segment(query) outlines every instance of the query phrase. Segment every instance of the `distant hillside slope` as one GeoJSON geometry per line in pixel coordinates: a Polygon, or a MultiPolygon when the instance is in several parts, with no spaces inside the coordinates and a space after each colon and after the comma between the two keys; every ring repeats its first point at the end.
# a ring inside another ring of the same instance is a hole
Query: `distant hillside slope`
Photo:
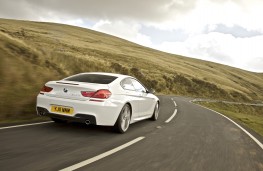
{"type": "Polygon", "coordinates": [[[42,85],[48,80],[59,79],[69,75],[82,72],[97,71],[115,72],[132,75],[141,80],[146,85],[155,89],[158,93],[210,98],[215,99],[224,99],[238,101],[252,101],[263,100],[263,75],[219,64],[170,54],[141,46],[119,38],[98,32],[82,28],[59,24],[12,20],[0,19],[0,96],[1,100],[0,105],[0,118],[25,117],[28,113],[32,113],[34,110],[35,99],[42,85]]]}

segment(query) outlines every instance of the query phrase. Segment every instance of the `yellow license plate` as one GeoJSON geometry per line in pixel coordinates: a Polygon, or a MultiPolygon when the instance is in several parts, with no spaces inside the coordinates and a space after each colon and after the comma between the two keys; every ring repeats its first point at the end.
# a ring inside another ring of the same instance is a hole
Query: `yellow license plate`
{"type": "Polygon", "coordinates": [[[69,107],[57,106],[51,106],[51,112],[59,113],[64,114],[68,114],[69,115],[73,114],[73,108],[69,107]]]}

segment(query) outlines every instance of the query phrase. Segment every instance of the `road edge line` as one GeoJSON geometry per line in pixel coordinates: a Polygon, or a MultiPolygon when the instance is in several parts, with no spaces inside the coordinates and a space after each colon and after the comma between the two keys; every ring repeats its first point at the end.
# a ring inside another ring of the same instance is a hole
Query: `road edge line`
{"type": "Polygon", "coordinates": [[[103,153],[91,158],[78,163],[68,167],[60,170],[61,171],[70,171],[75,170],[92,163],[106,157],[115,153],[132,145],[144,139],[146,137],[142,136],[137,138],[136,138],[124,144],[113,149],[103,153]]]}
{"type": "MultiPolygon", "coordinates": [[[[210,109],[206,107],[202,106],[198,104],[194,104],[199,106],[201,107],[214,112],[220,115],[225,118],[231,122],[239,128],[253,140],[263,151],[263,144],[256,138],[245,129],[237,123],[228,117],[212,109],[210,109]]],[[[193,104],[195,103],[189,102],[193,104]]]]}
{"type": "Polygon", "coordinates": [[[22,127],[30,126],[35,125],[45,124],[49,123],[53,123],[53,121],[45,121],[47,122],[42,122],[27,124],[17,125],[4,127],[0,127],[0,130],[13,128],[22,127]]]}
{"type": "Polygon", "coordinates": [[[176,115],[177,113],[177,109],[175,109],[173,114],[165,121],[165,123],[169,123],[176,115]]]}
{"type": "Polygon", "coordinates": [[[173,113],[165,122],[166,123],[168,123],[176,116],[177,112],[177,105],[174,99],[172,98],[170,99],[173,101],[175,108],[174,112],[173,113]]]}

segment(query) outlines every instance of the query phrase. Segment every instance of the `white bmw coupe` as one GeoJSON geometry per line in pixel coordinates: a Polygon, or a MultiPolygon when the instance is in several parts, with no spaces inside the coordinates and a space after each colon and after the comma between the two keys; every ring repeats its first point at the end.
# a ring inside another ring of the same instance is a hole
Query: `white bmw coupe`
{"type": "Polygon", "coordinates": [[[114,126],[115,130],[121,133],[123,133],[127,131],[131,123],[150,118],[153,120],[157,120],[159,111],[159,99],[141,83],[135,78],[130,76],[117,74],[96,72],[92,72],[88,73],[82,73],[68,77],[58,81],[50,81],[45,84],[37,97],[37,102],[36,107],[38,115],[50,117],[53,121],[58,122],[74,121],[89,124],[109,126],[114,126]]]}

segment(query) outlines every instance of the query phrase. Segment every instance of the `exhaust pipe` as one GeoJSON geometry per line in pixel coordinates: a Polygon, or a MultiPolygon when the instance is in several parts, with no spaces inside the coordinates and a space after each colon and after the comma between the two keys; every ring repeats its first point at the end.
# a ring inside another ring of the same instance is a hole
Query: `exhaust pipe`
{"type": "Polygon", "coordinates": [[[46,109],[41,107],[37,107],[36,110],[38,115],[43,116],[49,113],[48,112],[46,109]]]}
{"type": "Polygon", "coordinates": [[[85,120],[85,124],[88,125],[90,125],[90,120],[85,120]]]}
{"type": "Polygon", "coordinates": [[[45,111],[40,111],[37,113],[41,116],[44,116],[46,114],[45,111]]]}

